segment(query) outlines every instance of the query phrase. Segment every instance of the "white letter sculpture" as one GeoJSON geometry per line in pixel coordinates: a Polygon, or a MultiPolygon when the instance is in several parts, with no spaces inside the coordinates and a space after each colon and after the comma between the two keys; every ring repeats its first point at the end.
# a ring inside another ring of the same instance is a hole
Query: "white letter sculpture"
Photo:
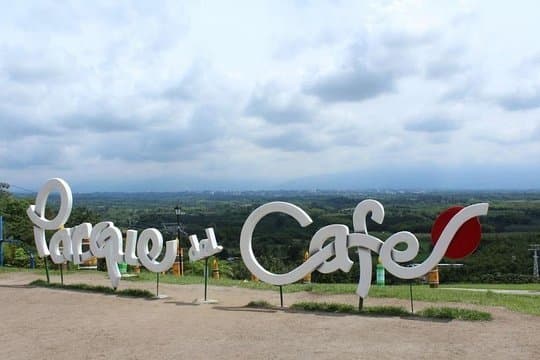
{"type": "Polygon", "coordinates": [[[272,213],[284,213],[291,216],[303,227],[312,223],[311,219],[301,208],[286,202],[271,202],[263,205],[252,212],[246,220],[241,231],[240,242],[240,248],[242,259],[249,270],[262,281],[275,285],[283,285],[293,283],[301,279],[306,275],[316,270],[322,273],[329,273],[340,269],[345,272],[349,271],[353,264],[348,255],[348,248],[356,247],[359,259],[360,275],[357,290],[357,294],[364,299],[368,294],[371,281],[372,264],[371,251],[379,254],[382,264],[391,274],[404,279],[412,279],[425,275],[437,265],[445,254],[454,236],[463,224],[476,217],[487,214],[489,205],[485,203],[474,204],[460,210],[449,222],[444,229],[432,252],[426,260],[417,266],[409,267],[402,266],[398,263],[412,261],[419,252],[419,241],[411,232],[403,231],[391,235],[385,242],[367,233],[366,218],[370,213],[372,220],[380,224],[384,218],[384,207],[376,200],[364,200],[358,204],[353,213],[353,222],[354,232],[350,234],[347,226],[339,224],[328,225],[318,230],[312,238],[309,248],[310,257],[301,265],[286,274],[274,274],[263,268],[254,255],[252,245],[252,238],[254,230],[259,221],[265,216],[272,213]],[[400,251],[395,248],[399,243],[406,243],[407,249],[400,251]],[[324,243],[330,239],[334,240],[323,247],[324,243]]]}
{"type": "Polygon", "coordinates": [[[142,265],[152,272],[163,272],[170,268],[175,261],[178,244],[176,240],[167,241],[165,254],[161,262],[156,261],[163,248],[163,239],[161,233],[155,229],[145,229],[140,235],[137,242],[137,231],[127,230],[125,254],[123,248],[122,232],[111,222],[101,222],[93,226],[89,223],[84,223],[72,228],[63,228],[71,213],[73,201],[70,187],[63,179],[55,178],[47,181],[37,195],[35,205],[30,205],[27,210],[27,214],[34,225],[34,232],[35,242],[38,254],[42,258],[50,255],[52,261],[58,264],[70,261],[78,264],[93,257],[105,258],[109,275],[113,288],[117,288],[121,277],[118,266],[118,262],[125,262],[130,265],[142,265]],[[45,218],[45,208],[48,197],[55,189],[60,193],[60,208],[56,216],[52,221],[45,218]],[[45,230],[58,230],[52,237],[48,247],[45,236],[45,230]],[[90,239],[90,251],[82,252],[82,239],[90,239]],[[148,249],[151,242],[151,250],[148,249]]]}
{"type": "Polygon", "coordinates": [[[206,228],[205,231],[208,239],[204,239],[199,242],[197,236],[198,235],[190,235],[189,238],[192,246],[190,248],[188,254],[191,262],[207,258],[220,252],[223,250],[223,247],[217,245],[217,241],[214,232],[214,228],[206,228]]]}

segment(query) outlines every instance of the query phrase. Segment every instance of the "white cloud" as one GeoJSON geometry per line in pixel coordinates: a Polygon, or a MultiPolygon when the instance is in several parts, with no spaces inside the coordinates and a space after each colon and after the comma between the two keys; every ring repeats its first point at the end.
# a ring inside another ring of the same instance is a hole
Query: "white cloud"
{"type": "Polygon", "coordinates": [[[439,133],[450,132],[458,130],[461,126],[460,122],[456,120],[444,115],[432,114],[427,114],[419,117],[410,121],[406,122],[404,126],[405,130],[418,132],[433,133],[439,133]]]}
{"type": "Polygon", "coordinates": [[[287,3],[245,1],[236,5],[165,2],[159,4],[94,2],[60,4],[53,2],[3,4],[0,14],[0,169],[4,181],[36,189],[47,177],[63,176],[92,190],[92,183],[101,190],[109,188],[132,190],[146,188],[152,179],[169,190],[209,186],[275,186],[300,178],[395,166],[425,169],[443,158],[456,169],[478,164],[500,168],[516,163],[534,166],[540,151],[537,139],[540,113],[538,60],[536,2],[524,3],[518,8],[500,4],[409,1],[346,3],[339,2],[287,3]]]}
{"type": "Polygon", "coordinates": [[[275,86],[267,86],[262,89],[257,89],[251,97],[244,111],[246,116],[252,116],[260,118],[271,124],[284,125],[291,123],[311,122],[316,121],[315,104],[299,94],[290,94],[281,90],[275,86]]]}

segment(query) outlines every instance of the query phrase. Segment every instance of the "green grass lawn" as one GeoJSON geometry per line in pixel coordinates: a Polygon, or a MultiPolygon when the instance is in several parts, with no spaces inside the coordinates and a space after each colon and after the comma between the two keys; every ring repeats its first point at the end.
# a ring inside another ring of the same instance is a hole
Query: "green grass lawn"
{"type": "MultiPolygon", "coordinates": [[[[446,287],[459,287],[499,289],[539,290],[540,284],[446,284],[438,288],[431,288],[427,285],[413,285],[413,297],[416,301],[465,303],[486,306],[501,306],[513,311],[540,316],[540,296],[526,295],[500,294],[491,291],[483,292],[473,292],[443,289],[446,287]]],[[[313,284],[293,284],[283,286],[283,292],[290,292],[306,291],[323,294],[355,294],[357,284],[313,284]]],[[[409,285],[395,285],[381,287],[372,285],[369,297],[410,299],[409,285]]],[[[225,279],[215,280],[210,278],[208,283],[212,286],[233,286],[256,289],[278,291],[279,287],[259,282],[225,279]]],[[[160,282],[165,283],[182,285],[187,284],[204,284],[204,279],[200,276],[188,276],[178,277],[166,274],[160,276],[160,282]]],[[[122,281],[155,281],[156,274],[143,271],[138,277],[129,278],[122,281]]],[[[22,271],[31,272],[44,277],[45,272],[43,269],[35,270],[7,268],[0,268],[0,273],[8,271],[22,271]]],[[[52,282],[59,282],[59,271],[50,271],[52,282]]],[[[69,282],[69,275],[74,272],[80,274],[84,271],[71,270],[64,273],[65,280],[69,282]]]]}
{"type": "MultiPolygon", "coordinates": [[[[469,292],[457,290],[451,290],[440,288],[431,288],[427,285],[413,285],[413,298],[418,301],[466,303],[487,306],[501,306],[513,311],[540,316],[540,296],[526,295],[498,294],[490,291],[484,292],[469,292]]],[[[358,284],[294,284],[282,286],[285,293],[291,292],[306,291],[323,294],[354,294],[358,284]]],[[[369,297],[410,299],[410,290],[409,285],[380,286],[371,286],[369,297]]],[[[217,280],[209,279],[209,285],[229,286],[278,291],[279,287],[260,282],[256,282],[226,279],[217,280]]],[[[504,289],[539,290],[540,284],[457,284],[453,285],[445,285],[445,287],[463,287],[497,289],[504,289]]],[[[161,275],[160,281],[165,283],[184,284],[203,284],[203,278],[195,276],[176,277],[171,275],[161,275]]],[[[139,278],[131,278],[135,281],[150,281],[155,280],[156,275],[144,271],[139,278]]]]}
{"type": "Polygon", "coordinates": [[[458,284],[444,284],[440,287],[453,288],[465,288],[486,289],[490,289],[511,290],[515,290],[540,291],[540,283],[518,284],[483,284],[463,283],[458,284]]]}
{"type": "MultiPolygon", "coordinates": [[[[433,302],[449,302],[464,303],[488,306],[501,306],[513,311],[540,316],[540,296],[528,295],[499,294],[491,291],[483,292],[471,292],[456,290],[449,290],[442,288],[430,288],[426,285],[415,285],[413,288],[413,298],[417,300],[433,302]]],[[[409,286],[387,286],[382,288],[373,286],[369,296],[378,297],[384,297],[406,299],[410,298],[409,286]]]]}

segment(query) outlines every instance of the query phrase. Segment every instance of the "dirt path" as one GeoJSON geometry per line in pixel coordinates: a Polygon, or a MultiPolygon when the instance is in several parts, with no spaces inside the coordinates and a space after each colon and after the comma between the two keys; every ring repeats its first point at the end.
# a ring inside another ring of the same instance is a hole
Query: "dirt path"
{"type": "MultiPolygon", "coordinates": [[[[459,321],[443,322],[415,320],[398,318],[313,314],[282,311],[248,309],[243,307],[251,300],[266,300],[274,304],[279,305],[279,293],[228,287],[209,287],[209,298],[217,299],[220,303],[212,305],[193,305],[193,300],[203,296],[203,286],[180,286],[164,284],[160,285],[160,293],[170,295],[166,300],[144,300],[97,294],[28,287],[27,284],[39,276],[26,273],[1,273],[0,278],[0,359],[46,358],[51,359],[216,359],[295,359],[299,358],[350,359],[370,358],[377,359],[448,359],[453,358],[476,359],[532,359],[540,357],[540,318],[511,312],[500,308],[488,308],[494,317],[494,321],[476,323],[459,321]]],[[[310,293],[285,294],[285,305],[302,300],[333,301],[356,304],[358,299],[352,295],[323,296],[310,293]]],[[[66,276],[65,283],[84,282],[109,286],[109,281],[99,273],[66,276]]],[[[365,305],[394,304],[408,306],[408,301],[368,298],[365,305]]],[[[120,287],[136,287],[154,290],[155,283],[122,283],[120,287]]],[[[420,308],[426,304],[415,302],[415,307],[420,308]]]]}
{"type": "Polygon", "coordinates": [[[489,291],[495,293],[507,294],[522,295],[529,295],[540,296],[540,291],[530,290],[521,290],[499,289],[492,289],[470,288],[459,288],[445,287],[444,290],[464,291],[481,292],[487,292],[489,291]]]}

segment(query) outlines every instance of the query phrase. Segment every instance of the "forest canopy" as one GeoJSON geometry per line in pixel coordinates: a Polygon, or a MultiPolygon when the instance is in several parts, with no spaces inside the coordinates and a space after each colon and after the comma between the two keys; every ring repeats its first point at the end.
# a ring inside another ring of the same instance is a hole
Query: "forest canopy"
{"type": "MultiPolygon", "coordinates": [[[[404,230],[414,232],[420,240],[421,250],[416,262],[421,262],[431,251],[430,232],[434,221],[439,213],[452,206],[458,205],[463,206],[479,202],[490,202],[490,208],[487,216],[481,218],[483,238],[476,253],[458,262],[465,265],[458,268],[446,268],[440,271],[442,279],[448,281],[494,281],[498,278],[519,281],[529,281],[532,274],[532,255],[528,250],[530,244],[540,243],[540,192],[418,192],[376,191],[370,192],[292,191],[250,192],[121,193],[74,194],[74,207],[67,228],[83,222],[97,223],[102,220],[112,221],[123,230],[132,229],[139,230],[154,227],[161,231],[166,239],[176,238],[176,217],[174,208],[179,205],[183,211],[180,219],[183,228],[190,234],[196,234],[201,238],[206,227],[214,227],[219,244],[225,247],[219,258],[233,262],[239,258],[239,237],[241,228],[246,218],[255,208],[264,203],[277,200],[290,202],[303,208],[313,219],[313,224],[303,229],[293,219],[283,214],[273,214],[263,219],[254,233],[254,252],[261,262],[271,271],[284,272],[296,267],[302,261],[312,235],[321,227],[335,223],[348,225],[352,230],[352,212],[359,202],[368,198],[376,199],[384,205],[386,213],[383,224],[368,222],[369,233],[384,240],[393,233],[404,230]]],[[[33,247],[32,225],[26,215],[26,208],[35,200],[35,193],[29,196],[9,193],[9,184],[1,183],[0,188],[0,214],[4,219],[4,237],[18,239],[33,247]]],[[[354,266],[350,273],[314,274],[314,281],[356,282],[358,278],[358,267],[354,266]]],[[[51,195],[46,212],[50,216],[54,216],[59,198],[51,195]]],[[[246,276],[246,271],[237,264],[233,264],[238,270],[238,277],[246,276]]],[[[187,236],[181,235],[181,247],[189,248],[187,236]]],[[[351,250],[351,259],[356,260],[355,252],[351,250]]],[[[447,263],[456,263],[451,261],[442,260],[447,263]]]]}

